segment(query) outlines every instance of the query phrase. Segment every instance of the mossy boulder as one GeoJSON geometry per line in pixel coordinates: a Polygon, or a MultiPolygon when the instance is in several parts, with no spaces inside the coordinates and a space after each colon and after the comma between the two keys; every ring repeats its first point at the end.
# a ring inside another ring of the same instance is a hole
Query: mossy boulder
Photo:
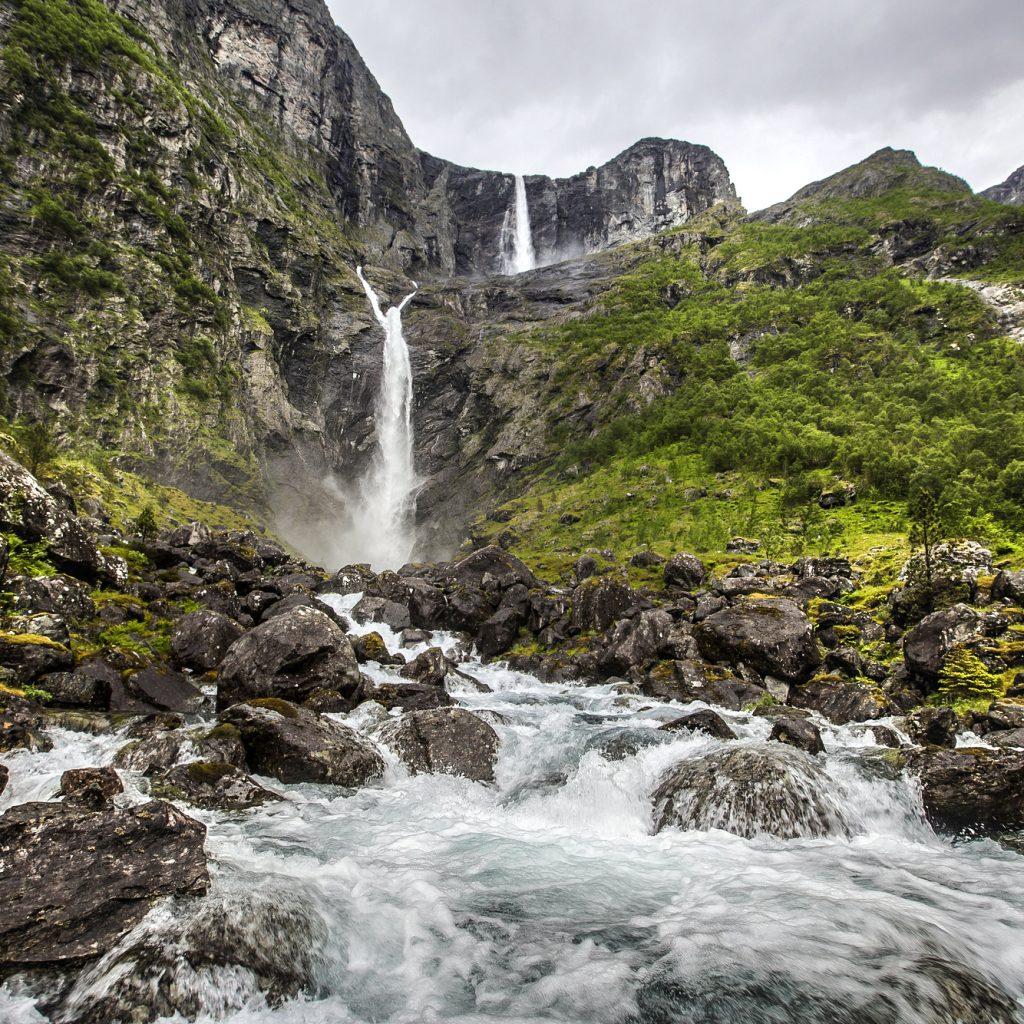
{"type": "Polygon", "coordinates": [[[181,801],[201,808],[225,811],[237,811],[283,799],[279,795],[258,784],[235,765],[216,761],[194,761],[172,767],[156,776],[151,783],[151,794],[162,798],[181,801]]]}

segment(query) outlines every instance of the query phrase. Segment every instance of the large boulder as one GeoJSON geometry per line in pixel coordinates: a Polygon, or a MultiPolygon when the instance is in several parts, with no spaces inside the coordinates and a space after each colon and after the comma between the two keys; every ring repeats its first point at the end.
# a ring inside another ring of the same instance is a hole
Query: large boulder
{"type": "Polygon", "coordinates": [[[69,646],[39,633],[0,632],[0,667],[8,669],[15,684],[21,686],[31,683],[45,674],[69,670],[74,667],[74,658],[69,646]]]}
{"type": "Polygon", "coordinates": [[[0,452],[0,530],[14,534],[25,541],[44,544],[49,558],[58,568],[72,576],[92,581],[110,575],[111,568],[79,520],[61,503],[51,496],[27,470],[4,453],[0,452]]]}
{"type": "Polygon", "coordinates": [[[220,720],[237,728],[244,746],[248,765],[256,773],[274,777],[285,783],[318,782],[350,787],[360,786],[383,775],[384,762],[373,744],[348,727],[279,698],[260,698],[231,706],[220,714],[220,720]]]}
{"type": "Polygon", "coordinates": [[[79,965],[110,950],[163,897],[201,894],[207,888],[208,876],[204,849],[205,827],[167,802],[155,801],[131,807],[94,810],[77,803],[30,803],[14,806],[0,818],[0,921],[0,970],[20,970],[42,967],[62,968],[79,965]]]}
{"type": "Polygon", "coordinates": [[[530,589],[540,586],[540,581],[522,561],[499,546],[491,545],[475,551],[461,560],[450,565],[443,575],[452,584],[484,590],[491,581],[502,590],[518,583],[530,589]]]}
{"type": "Polygon", "coordinates": [[[57,615],[69,621],[81,621],[91,619],[96,611],[88,586],[80,581],[64,574],[51,576],[35,577],[20,577],[9,587],[11,604],[16,611],[31,613],[47,612],[57,615]]]}
{"type": "Polygon", "coordinates": [[[602,671],[609,675],[621,675],[629,673],[631,669],[643,667],[658,659],[668,647],[674,628],[674,623],[669,613],[661,609],[648,609],[631,619],[623,619],[615,625],[608,647],[602,655],[599,663],[602,671]]]}
{"type": "Polygon", "coordinates": [[[515,644],[525,617],[520,609],[503,605],[480,625],[477,640],[478,647],[481,655],[486,658],[493,657],[506,652],[515,644]]]}
{"type": "Polygon", "coordinates": [[[365,595],[355,606],[352,611],[352,616],[358,623],[383,623],[395,631],[400,631],[411,626],[412,622],[410,610],[407,605],[381,596],[365,595]]]}
{"type": "Polygon", "coordinates": [[[123,792],[124,787],[115,769],[108,767],[90,768],[67,769],[61,776],[60,793],[66,804],[75,803],[94,810],[99,810],[112,804],[115,797],[123,792]]]}
{"type": "Polygon", "coordinates": [[[737,738],[735,733],[723,718],[715,712],[708,709],[701,709],[670,720],[662,725],[660,729],[672,732],[687,731],[704,733],[721,740],[733,740],[737,738]]]}
{"type": "Polygon", "coordinates": [[[151,795],[180,801],[202,808],[226,811],[236,811],[283,799],[279,795],[261,786],[236,766],[221,761],[195,761],[172,767],[155,777],[151,783],[151,795]]]}
{"type": "Polygon", "coordinates": [[[796,604],[786,599],[750,599],[713,613],[693,628],[702,656],[714,661],[724,661],[737,667],[741,665],[784,680],[798,682],[806,678],[821,662],[821,656],[814,638],[812,623],[796,604]]]}
{"type": "Polygon", "coordinates": [[[348,698],[353,695],[360,682],[358,664],[349,638],[330,617],[316,609],[299,607],[260,624],[232,644],[222,662],[218,680],[217,707],[221,710],[237,702],[255,697],[273,697],[300,702],[317,690],[337,690],[348,698]]]}
{"type": "Polygon", "coordinates": [[[243,631],[237,622],[218,612],[210,610],[200,610],[184,616],[177,621],[171,636],[170,644],[172,658],[179,667],[202,674],[218,668],[231,645],[242,635],[243,631]]]}
{"type": "Polygon", "coordinates": [[[997,574],[992,586],[992,597],[997,600],[1005,600],[1017,605],[1024,603],[1024,571],[1018,571],[1002,570],[997,574]]]}
{"type": "Polygon", "coordinates": [[[916,552],[906,563],[900,573],[902,585],[890,593],[888,604],[893,621],[905,627],[917,622],[929,613],[946,608],[958,603],[973,603],[978,597],[978,578],[992,573],[992,556],[990,551],[973,541],[957,541],[938,544],[931,550],[931,579],[929,583],[927,564],[923,552],[916,552]]]}
{"type": "Polygon", "coordinates": [[[708,573],[706,566],[694,555],[687,553],[677,553],[665,565],[663,572],[664,581],[667,587],[679,588],[689,591],[698,587],[706,580],[708,573]]]}
{"type": "Polygon", "coordinates": [[[189,714],[199,712],[205,699],[201,691],[179,672],[155,667],[149,667],[130,674],[125,685],[129,696],[149,707],[162,711],[179,712],[189,714]]]}
{"type": "Polygon", "coordinates": [[[847,835],[851,832],[840,802],[833,792],[830,779],[815,758],[800,750],[777,743],[731,747],[681,762],[668,771],[653,794],[655,832],[670,826],[696,830],[722,829],[747,838],[766,833],[782,838],[847,835]]]}
{"type": "Polygon", "coordinates": [[[892,711],[886,696],[877,688],[838,676],[824,675],[816,677],[803,685],[791,687],[789,694],[789,702],[797,707],[817,711],[832,723],[838,725],[879,719],[892,711]]]}
{"type": "Polygon", "coordinates": [[[612,576],[597,576],[584,580],[572,592],[572,626],[579,631],[604,631],[637,604],[637,595],[624,581],[612,576]]]}
{"type": "Polygon", "coordinates": [[[909,737],[915,744],[939,746],[952,748],[956,746],[960,723],[954,710],[946,705],[936,707],[923,707],[908,715],[903,724],[904,729],[909,737]]]}
{"type": "Polygon", "coordinates": [[[903,645],[904,660],[908,670],[920,679],[931,682],[937,679],[947,656],[957,646],[978,636],[980,632],[980,616],[975,610],[962,603],[927,615],[905,635],[903,645]]]}
{"type": "Polygon", "coordinates": [[[93,710],[102,710],[109,707],[111,688],[108,682],[86,673],[62,671],[48,674],[39,678],[37,686],[50,695],[49,706],[65,708],[83,708],[93,710]]]}
{"type": "Polygon", "coordinates": [[[925,811],[932,824],[937,828],[955,831],[980,828],[1019,828],[1024,825],[1024,751],[961,747],[956,749],[929,746],[915,750],[908,757],[908,771],[919,777],[925,811]]]}
{"type": "Polygon", "coordinates": [[[474,714],[459,708],[442,708],[434,710],[415,711],[405,714],[396,722],[387,726],[381,736],[383,742],[392,747],[410,770],[415,773],[440,773],[458,775],[477,781],[493,782],[499,739],[492,727],[474,714]]]}
{"type": "Polygon", "coordinates": [[[814,724],[806,719],[794,717],[783,716],[775,719],[768,739],[795,747],[813,755],[824,753],[825,749],[820,732],[814,724]]]}

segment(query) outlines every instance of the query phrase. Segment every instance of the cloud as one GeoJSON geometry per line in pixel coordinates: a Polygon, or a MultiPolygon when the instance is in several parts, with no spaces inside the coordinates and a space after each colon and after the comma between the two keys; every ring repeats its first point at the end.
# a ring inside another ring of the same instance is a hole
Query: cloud
{"type": "Polygon", "coordinates": [[[718,0],[506,0],[500,3],[454,0],[329,0],[334,18],[353,39],[420,147],[457,162],[496,169],[565,175],[602,162],[644,135],[670,136],[708,144],[723,156],[749,209],[759,208],[886,145],[915,149],[922,160],[962,175],[978,189],[1001,180],[1024,161],[1024,66],[1019,49],[1024,33],[1024,3],[1014,0],[788,0],[718,0]]]}

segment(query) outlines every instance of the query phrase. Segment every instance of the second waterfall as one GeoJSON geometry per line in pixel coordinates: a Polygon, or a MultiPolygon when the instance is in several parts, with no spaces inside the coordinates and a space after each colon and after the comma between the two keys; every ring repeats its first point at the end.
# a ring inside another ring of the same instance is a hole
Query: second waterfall
{"type": "Polygon", "coordinates": [[[346,546],[354,561],[369,562],[374,569],[395,568],[410,560],[415,544],[414,507],[417,480],[414,469],[412,411],[413,392],[411,362],[403,331],[401,313],[415,293],[415,289],[397,305],[383,312],[379,298],[358,267],[356,272],[384,334],[381,382],[375,412],[377,445],[372,464],[359,484],[355,502],[350,506],[352,520],[346,546]]]}
{"type": "Polygon", "coordinates": [[[507,274],[518,274],[534,269],[536,265],[536,257],[533,243],[528,201],[524,177],[516,174],[514,185],[514,204],[506,211],[501,230],[500,247],[502,262],[502,271],[507,274]]]}

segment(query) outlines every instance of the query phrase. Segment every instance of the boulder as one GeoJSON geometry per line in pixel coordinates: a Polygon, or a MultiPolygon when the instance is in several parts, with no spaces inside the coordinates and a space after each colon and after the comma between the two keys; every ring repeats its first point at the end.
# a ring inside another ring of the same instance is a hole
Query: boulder
{"type": "Polygon", "coordinates": [[[484,584],[493,580],[500,589],[505,589],[517,583],[532,589],[540,586],[540,581],[520,559],[498,546],[491,545],[473,552],[463,559],[450,565],[443,576],[453,584],[476,589],[484,589],[484,584]]]}
{"type": "Polygon", "coordinates": [[[237,811],[284,798],[262,786],[234,765],[217,761],[195,761],[173,767],[154,777],[151,783],[152,796],[184,802],[201,808],[225,811],[237,811]]]}
{"type": "Polygon", "coordinates": [[[915,744],[940,746],[951,748],[955,747],[960,724],[955,711],[949,707],[923,707],[907,716],[902,727],[915,744]]]}
{"type": "Polygon", "coordinates": [[[372,701],[389,710],[400,709],[408,712],[433,709],[452,706],[455,702],[443,686],[415,681],[374,683],[367,680],[360,689],[359,695],[360,701],[372,701]]]}
{"type": "Polygon", "coordinates": [[[217,709],[221,710],[237,702],[255,697],[274,697],[301,702],[317,689],[335,689],[347,697],[353,696],[361,679],[351,641],[331,618],[316,609],[300,607],[261,623],[232,644],[222,662],[218,680],[217,709]]]}
{"type": "Polygon", "coordinates": [[[459,708],[441,708],[433,710],[416,711],[405,714],[396,722],[385,727],[381,735],[382,741],[392,747],[412,773],[438,773],[459,775],[475,781],[493,782],[499,739],[492,727],[474,714],[459,708]]]}
{"type": "Polygon", "coordinates": [[[50,694],[49,706],[65,708],[83,708],[95,710],[102,710],[109,707],[111,691],[110,684],[91,675],[77,671],[51,673],[39,678],[37,686],[50,694]]]}
{"type": "Polygon", "coordinates": [[[241,769],[246,770],[245,750],[239,731],[233,726],[221,723],[209,729],[199,730],[191,733],[188,739],[198,760],[230,764],[241,769]]]}
{"type": "Polygon", "coordinates": [[[571,624],[578,631],[604,631],[637,604],[637,595],[624,581],[612,576],[599,576],[584,580],[573,590],[571,624]]]}
{"type": "Polygon", "coordinates": [[[978,595],[978,578],[992,573],[992,556],[989,550],[972,541],[942,542],[931,551],[932,571],[930,585],[923,552],[915,553],[902,568],[900,576],[903,585],[893,590],[888,599],[888,605],[892,619],[897,625],[905,627],[916,623],[930,613],[961,603],[973,603],[978,595]]]}
{"type": "Polygon", "coordinates": [[[43,717],[39,706],[21,696],[0,689],[0,753],[17,749],[24,749],[32,751],[47,751],[52,749],[52,742],[43,730],[43,717]]]}
{"type": "Polygon", "coordinates": [[[825,749],[819,729],[811,722],[803,718],[787,717],[777,717],[774,722],[769,739],[795,747],[812,755],[824,754],[825,749]]]}
{"type": "Polygon", "coordinates": [[[758,599],[745,601],[713,613],[693,628],[701,655],[711,660],[750,667],[763,674],[790,681],[799,682],[808,676],[821,662],[821,655],[814,640],[812,623],[796,604],[786,599],[758,599]]]}
{"type": "Polygon", "coordinates": [[[766,692],[764,687],[719,670],[692,659],[658,662],[645,675],[640,685],[641,693],[663,700],[676,700],[682,703],[699,701],[737,711],[762,698],[766,692]]]}
{"type": "Polygon", "coordinates": [[[0,928],[0,969],[9,971],[43,967],[64,968],[78,965],[105,953],[147,914],[156,901],[165,897],[194,895],[204,892],[208,884],[203,825],[162,800],[135,806],[93,810],[76,803],[28,803],[12,807],[0,819],[0,928]]]}
{"type": "Polygon", "coordinates": [[[385,624],[395,631],[400,631],[412,625],[410,608],[406,605],[383,597],[369,596],[362,597],[352,610],[352,616],[356,622],[363,623],[371,622],[385,624]]]}
{"type": "Polygon", "coordinates": [[[74,658],[69,647],[40,633],[0,632],[0,667],[8,669],[15,684],[21,687],[29,684],[46,674],[73,669],[74,658]]]}
{"type": "Polygon", "coordinates": [[[660,729],[632,726],[620,726],[603,731],[592,737],[585,743],[584,754],[596,750],[602,758],[609,761],[620,761],[636,755],[642,750],[672,742],[672,737],[660,729]]]}
{"type": "Polygon", "coordinates": [[[767,833],[785,839],[801,837],[848,836],[851,832],[839,800],[832,790],[833,784],[817,760],[801,750],[778,743],[748,746],[732,746],[680,762],[664,775],[653,795],[655,832],[670,826],[705,831],[718,828],[747,838],[767,833]]]}
{"type": "Polygon", "coordinates": [[[1010,730],[1024,728],[1024,703],[1008,700],[993,701],[985,713],[973,712],[968,716],[971,728],[980,735],[999,730],[1010,730]]]}
{"type": "Polygon", "coordinates": [[[279,698],[259,698],[231,706],[220,714],[220,721],[233,725],[239,730],[249,766],[256,773],[274,777],[285,783],[318,782],[350,787],[361,786],[383,775],[384,762],[374,746],[352,729],[279,698]]]}
{"type": "Polygon", "coordinates": [[[980,631],[980,617],[974,609],[962,603],[927,615],[905,635],[903,643],[904,660],[908,670],[917,677],[927,681],[937,680],[945,659],[954,647],[977,637],[980,631]]]}
{"type": "Polygon", "coordinates": [[[404,665],[406,661],[400,656],[390,654],[384,640],[378,632],[372,632],[353,638],[352,643],[358,663],[375,662],[382,665],[398,664],[404,665]]]}
{"type": "Polygon", "coordinates": [[[664,566],[663,577],[666,586],[690,591],[696,589],[707,579],[708,573],[706,566],[694,555],[687,553],[679,553],[672,556],[664,566]]]}
{"type": "Polygon", "coordinates": [[[52,576],[18,578],[9,588],[12,606],[17,612],[40,613],[52,613],[72,622],[88,620],[94,617],[96,609],[90,595],[90,588],[85,584],[67,575],[60,574],[52,576]]]}
{"type": "Polygon", "coordinates": [[[1024,571],[1017,571],[1001,570],[996,576],[992,586],[992,597],[996,600],[1003,600],[1018,605],[1024,604],[1024,571]]]}
{"type": "Polygon", "coordinates": [[[154,667],[150,667],[131,674],[126,681],[126,689],[131,696],[148,706],[159,710],[189,714],[197,713],[201,708],[205,699],[201,691],[179,672],[154,667]]]}
{"type": "Polygon", "coordinates": [[[27,470],[4,453],[0,452],[0,530],[11,533],[30,543],[40,542],[45,545],[49,559],[62,571],[76,578],[93,581],[110,575],[110,567],[81,523],[67,508],[51,496],[27,470]]]}
{"type": "Polygon", "coordinates": [[[99,810],[113,803],[113,798],[124,791],[123,785],[116,771],[109,767],[101,767],[72,769],[65,771],[61,776],[60,793],[66,803],[78,804],[93,810],[99,810]]]}
{"type": "Polygon", "coordinates": [[[645,549],[634,553],[629,560],[629,565],[638,568],[651,568],[662,565],[666,562],[664,557],[651,550],[645,549]]]}
{"type": "Polygon", "coordinates": [[[438,687],[444,687],[449,676],[457,671],[456,666],[444,653],[440,647],[431,647],[420,653],[415,659],[403,665],[399,674],[405,679],[414,680],[423,684],[438,687]]]}
{"type": "Polygon", "coordinates": [[[829,721],[838,725],[873,720],[889,714],[892,710],[886,697],[879,689],[843,677],[823,675],[819,676],[804,684],[792,687],[789,694],[789,702],[795,706],[818,712],[829,721]]]}
{"type": "Polygon", "coordinates": [[[228,649],[243,633],[241,626],[227,616],[213,610],[201,610],[186,615],[177,621],[171,636],[170,644],[172,658],[177,666],[201,674],[211,671],[219,667],[228,649]]]}
{"type": "Polygon", "coordinates": [[[668,613],[660,609],[648,609],[631,619],[623,619],[616,624],[607,649],[602,655],[599,663],[602,671],[607,675],[618,675],[625,674],[635,667],[643,667],[658,658],[666,647],[674,628],[674,622],[668,613]]]}
{"type": "Polygon", "coordinates": [[[733,740],[737,738],[735,733],[722,717],[709,709],[704,709],[688,713],[664,723],[660,729],[671,732],[677,732],[682,730],[703,732],[718,739],[727,740],[733,740]]]}
{"type": "Polygon", "coordinates": [[[0,764],[0,795],[2,795],[6,788],[9,778],[9,770],[6,765],[0,764]]]}
{"type": "Polygon", "coordinates": [[[1016,749],[1024,748],[1024,728],[1011,729],[992,731],[986,735],[986,741],[997,747],[1009,749],[1011,748],[1016,749]]]}
{"type": "Polygon", "coordinates": [[[260,622],[265,622],[277,617],[288,613],[297,608],[309,608],[323,613],[344,630],[346,625],[345,621],[331,606],[314,595],[303,590],[295,590],[284,597],[280,597],[262,610],[260,622]]]}
{"type": "Polygon", "coordinates": [[[524,620],[524,614],[517,608],[505,606],[500,608],[480,625],[477,640],[477,644],[482,657],[494,657],[509,650],[515,643],[524,620]]]}
{"type": "Polygon", "coordinates": [[[920,779],[925,812],[933,826],[939,829],[956,831],[980,828],[1019,828],[1024,825],[1024,751],[969,748],[947,749],[933,746],[915,749],[908,756],[907,769],[920,779]]]}

